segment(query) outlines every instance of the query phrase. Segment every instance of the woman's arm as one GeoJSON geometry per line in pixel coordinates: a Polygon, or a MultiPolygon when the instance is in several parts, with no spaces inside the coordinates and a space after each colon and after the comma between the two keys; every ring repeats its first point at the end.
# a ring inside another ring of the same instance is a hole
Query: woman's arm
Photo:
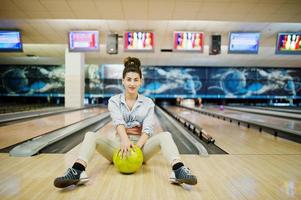
{"type": "Polygon", "coordinates": [[[148,110],[146,114],[146,116],[144,120],[143,121],[142,130],[142,134],[136,145],[142,148],[145,143],[149,137],[153,134],[153,130],[154,116],[154,104],[152,101],[150,107],[148,110]]]}
{"type": "Polygon", "coordinates": [[[117,132],[119,135],[121,140],[120,143],[120,148],[122,157],[126,157],[129,152],[130,149],[133,145],[131,141],[129,139],[127,135],[126,130],[124,125],[118,125],[116,128],[117,132]]]}
{"type": "Polygon", "coordinates": [[[145,143],[149,137],[146,133],[142,133],[142,134],[137,143],[135,144],[140,148],[142,148],[145,143]]]}
{"type": "Polygon", "coordinates": [[[126,124],[123,118],[123,116],[120,110],[118,99],[113,99],[117,97],[111,97],[109,100],[108,107],[109,112],[110,110],[111,119],[112,117],[113,124],[116,128],[116,130],[120,137],[120,147],[121,153],[123,157],[126,156],[129,151],[132,145],[131,141],[129,140],[127,135],[126,133],[125,124],[126,124]]]}

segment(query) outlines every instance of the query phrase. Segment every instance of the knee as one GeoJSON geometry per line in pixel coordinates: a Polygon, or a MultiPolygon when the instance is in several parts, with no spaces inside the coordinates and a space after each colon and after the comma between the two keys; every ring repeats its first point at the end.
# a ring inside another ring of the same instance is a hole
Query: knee
{"type": "Polygon", "coordinates": [[[88,138],[95,138],[95,133],[93,132],[87,132],[85,135],[85,139],[88,138]]]}
{"type": "Polygon", "coordinates": [[[168,138],[172,138],[172,136],[170,132],[166,131],[166,132],[159,133],[163,136],[161,137],[168,138]]]}

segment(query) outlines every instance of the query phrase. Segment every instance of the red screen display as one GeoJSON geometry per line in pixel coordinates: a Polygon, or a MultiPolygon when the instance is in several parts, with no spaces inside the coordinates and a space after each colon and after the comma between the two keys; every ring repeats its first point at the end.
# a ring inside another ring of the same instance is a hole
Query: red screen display
{"type": "Polygon", "coordinates": [[[137,51],[153,51],[154,49],[154,33],[152,32],[126,32],[124,35],[124,49],[127,51],[132,51],[130,50],[137,51]]]}
{"type": "Polygon", "coordinates": [[[94,51],[98,51],[99,49],[99,35],[98,31],[74,31],[69,33],[69,51],[74,52],[79,52],[94,51]]]}
{"type": "Polygon", "coordinates": [[[203,44],[204,38],[204,34],[201,32],[174,32],[174,49],[180,51],[203,51],[203,47],[204,43],[203,44]]]}

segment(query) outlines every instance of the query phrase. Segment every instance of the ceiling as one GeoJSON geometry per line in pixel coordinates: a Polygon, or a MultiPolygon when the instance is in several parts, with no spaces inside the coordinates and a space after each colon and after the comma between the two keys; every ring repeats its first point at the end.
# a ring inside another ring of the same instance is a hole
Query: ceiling
{"type": "Polygon", "coordinates": [[[101,51],[96,53],[86,53],[86,63],[120,63],[124,57],[129,55],[140,57],[144,65],[179,65],[210,66],[260,66],[301,67],[301,55],[275,55],[276,34],[281,31],[301,31],[301,0],[0,0],[1,4],[0,11],[0,28],[17,28],[23,31],[24,53],[0,53],[0,64],[8,63],[17,64],[30,63],[53,64],[64,63],[64,56],[67,45],[67,33],[71,30],[100,30],[101,51]],[[155,32],[155,51],[151,53],[123,53],[123,39],[119,38],[119,55],[107,55],[105,49],[105,42],[106,34],[111,32],[121,34],[128,30],[150,30],[155,32]],[[258,55],[235,55],[227,53],[228,31],[257,31],[261,32],[260,47],[258,55]],[[201,31],[205,33],[205,47],[203,53],[160,52],[161,49],[172,49],[172,33],[177,30],[201,31]],[[222,34],[222,51],[220,55],[209,55],[210,34],[222,34]],[[29,57],[25,55],[34,55],[37,57],[29,57]]]}

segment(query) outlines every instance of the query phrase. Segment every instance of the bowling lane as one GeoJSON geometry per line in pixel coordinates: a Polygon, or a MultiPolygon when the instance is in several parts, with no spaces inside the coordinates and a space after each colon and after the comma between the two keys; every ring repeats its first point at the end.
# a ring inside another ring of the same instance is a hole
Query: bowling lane
{"type": "Polygon", "coordinates": [[[279,118],[293,119],[294,120],[301,121],[301,117],[300,113],[294,113],[284,112],[269,110],[264,110],[251,107],[237,107],[239,106],[234,107],[230,106],[226,106],[226,110],[231,110],[235,111],[251,113],[256,114],[262,115],[271,116],[279,118]]]}
{"type": "MultiPolygon", "coordinates": [[[[300,172],[299,167],[301,162],[300,155],[211,155],[208,157],[203,157],[195,155],[180,155],[184,162],[189,166],[200,181],[199,184],[190,191],[183,190],[181,187],[174,186],[167,181],[171,170],[161,153],[153,157],[138,173],[128,176],[117,173],[113,165],[95,151],[93,158],[89,163],[87,170],[90,180],[87,185],[77,188],[72,188],[62,191],[53,187],[53,181],[57,176],[61,175],[65,172],[66,168],[72,166],[77,157],[80,144],[66,154],[42,154],[35,156],[26,158],[18,157],[12,157],[4,153],[0,153],[0,166],[1,170],[0,175],[0,197],[7,199],[44,199],[47,192],[47,199],[77,199],[81,197],[92,199],[133,199],[133,195],[139,199],[147,197],[152,197],[152,199],[207,199],[211,200],[222,199],[300,199],[300,189],[298,186],[300,183],[300,172]],[[120,192],[116,193],[116,189],[121,185],[130,185],[126,188],[122,187],[120,192]],[[133,184],[129,184],[129,180],[134,181],[137,186],[133,187],[133,184]],[[142,185],[148,184],[148,188],[142,185]]],[[[103,134],[112,139],[115,133],[112,123],[109,123],[96,133],[103,134]]],[[[159,121],[155,117],[155,133],[162,131],[159,121]]],[[[198,113],[194,114],[191,112],[190,118],[194,118],[198,113]]]]}
{"type": "Polygon", "coordinates": [[[7,123],[5,122],[13,120],[17,119],[20,119],[28,117],[40,115],[44,113],[55,112],[64,111],[62,110],[67,110],[67,109],[60,107],[50,107],[39,109],[34,110],[24,111],[19,112],[15,112],[0,114],[0,122],[7,123]]]}
{"type": "Polygon", "coordinates": [[[44,117],[23,122],[16,123],[5,126],[0,127],[0,149],[10,146],[29,139],[42,135],[55,130],[75,123],[90,117],[93,117],[108,110],[104,108],[93,108],[72,112],[55,115],[44,117]]]}
{"type": "Polygon", "coordinates": [[[255,108],[261,110],[268,110],[280,112],[291,113],[301,114],[301,108],[299,107],[289,108],[285,108],[279,107],[281,108],[273,107],[249,107],[251,108],[255,108]]]}
{"type": "Polygon", "coordinates": [[[285,129],[301,135],[301,121],[299,120],[286,119],[277,117],[249,113],[231,110],[226,109],[222,111],[217,108],[219,107],[206,107],[202,110],[207,111],[214,112],[218,114],[226,115],[230,117],[236,118],[244,120],[251,122],[269,125],[269,126],[274,127],[280,130],[285,129]]]}
{"type": "Polygon", "coordinates": [[[301,144],[296,143],[285,139],[280,138],[264,132],[259,132],[258,130],[237,125],[237,124],[210,117],[184,108],[178,107],[164,107],[167,109],[172,112],[173,112],[186,119],[197,124],[201,127],[210,135],[215,139],[215,144],[230,154],[301,154],[301,144]]]}

